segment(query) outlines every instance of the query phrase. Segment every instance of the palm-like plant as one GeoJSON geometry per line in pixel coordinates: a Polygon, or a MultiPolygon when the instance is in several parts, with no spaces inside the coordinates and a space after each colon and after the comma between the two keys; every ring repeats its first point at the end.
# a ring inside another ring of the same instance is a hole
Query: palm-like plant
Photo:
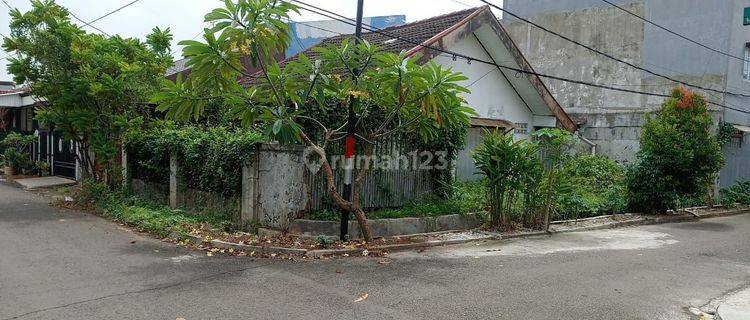
{"type": "Polygon", "coordinates": [[[487,134],[482,143],[475,149],[473,157],[476,165],[479,170],[487,179],[489,205],[491,218],[490,222],[492,227],[510,226],[513,207],[519,193],[530,194],[531,190],[541,171],[541,164],[538,159],[538,149],[535,144],[524,140],[514,141],[512,136],[496,131],[487,134]]]}

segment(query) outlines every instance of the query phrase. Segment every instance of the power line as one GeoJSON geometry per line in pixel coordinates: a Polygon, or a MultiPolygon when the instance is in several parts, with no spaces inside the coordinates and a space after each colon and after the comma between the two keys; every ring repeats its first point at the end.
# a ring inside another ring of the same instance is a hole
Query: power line
{"type": "Polygon", "coordinates": [[[697,45],[714,52],[748,63],[750,60],[734,55],[730,53],[719,50],[697,41],[690,38],[682,34],[676,32],[641,16],[614,3],[609,0],[600,0],[620,10],[660,29],[676,36],[697,45]]]}
{"type": "Polygon", "coordinates": [[[99,21],[130,6],[140,1],[141,0],[134,0],[102,16],[87,23],[85,23],[85,26],[91,26],[91,24],[99,21]]]}
{"type": "MultiPolygon", "coordinates": [[[[460,57],[469,61],[474,61],[523,74],[527,74],[549,79],[593,87],[608,90],[635,94],[665,98],[670,98],[671,95],[643,91],[630,89],[618,88],[613,86],[588,82],[540,73],[533,71],[502,65],[482,59],[469,56],[459,53],[431,46],[393,34],[363,23],[365,30],[384,35],[406,42],[414,44],[417,46],[439,52],[454,57],[460,57]]],[[[301,9],[335,20],[352,25],[352,19],[339,14],[307,3],[299,0],[290,0],[308,7],[299,6],[301,9]],[[313,10],[316,9],[321,11],[313,10]]],[[[744,113],[750,113],[750,111],[743,110],[731,107],[717,102],[707,101],[709,104],[744,113]]]]}
{"type": "Polygon", "coordinates": [[[92,25],[89,23],[88,23],[77,16],[72,12],[69,10],[68,9],[68,13],[74,18],[80,22],[86,24],[83,26],[88,26],[96,30],[109,37],[111,37],[111,35],[97,27],[92,25]]]}
{"type": "Polygon", "coordinates": [[[2,0],[3,3],[11,10],[15,9],[5,0],[2,0]]]}
{"type": "Polygon", "coordinates": [[[722,94],[727,94],[744,97],[750,97],[748,94],[737,93],[715,89],[693,84],[670,77],[626,61],[609,54],[566,36],[540,25],[518,15],[492,3],[486,0],[478,0],[484,3],[513,17],[567,41],[575,44],[588,50],[612,60],[616,61],[654,76],[666,79],[679,84],[701,90],[714,92],[722,94]]]}

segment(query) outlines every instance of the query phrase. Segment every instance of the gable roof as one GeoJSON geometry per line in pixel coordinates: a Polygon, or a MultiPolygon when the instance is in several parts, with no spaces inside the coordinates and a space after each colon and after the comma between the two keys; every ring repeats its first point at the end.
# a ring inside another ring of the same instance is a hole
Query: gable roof
{"type": "MultiPolygon", "coordinates": [[[[423,43],[429,40],[436,35],[454,26],[474,13],[480,8],[472,8],[465,10],[459,11],[422,20],[397,26],[362,33],[362,39],[376,46],[383,51],[397,53],[415,48],[414,43],[423,43]],[[390,35],[396,36],[397,38],[391,37],[390,35]]],[[[352,38],[354,34],[343,34],[327,38],[320,43],[297,54],[287,59],[280,61],[281,65],[297,60],[300,55],[304,55],[314,61],[318,54],[314,49],[318,47],[333,45],[339,45],[346,39],[352,38]]],[[[259,75],[257,73],[249,77],[243,77],[239,82],[244,85],[254,84],[259,75]]]]}
{"type": "MultiPolygon", "coordinates": [[[[565,129],[574,132],[578,129],[576,125],[552,95],[546,86],[523,55],[520,50],[495,15],[491,11],[489,5],[455,12],[385,29],[363,33],[362,38],[384,51],[395,53],[405,51],[409,57],[419,53],[423,54],[425,59],[430,59],[442,53],[434,49],[447,50],[449,46],[468,36],[477,36],[473,33],[482,26],[489,25],[500,42],[515,63],[514,67],[530,72],[520,80],[508,80],[518,93],[516,86],[522,81],[532,88],[527,91],[532,92],[551,113],[565,129]]],[[[324,40],[317,46],[336,45],[353,36],[349,34],[331,37],[324,40]]],[[[281,65],[296,60],[301,53],[313,60],[318,56],[313,47],[306,50],[288,59],[281,61],[281,65]]],[[[242,85],[249,85],[257,82],[259,77],[257,73],[250,77],[245,77],[239,80],[242,85]]]]}

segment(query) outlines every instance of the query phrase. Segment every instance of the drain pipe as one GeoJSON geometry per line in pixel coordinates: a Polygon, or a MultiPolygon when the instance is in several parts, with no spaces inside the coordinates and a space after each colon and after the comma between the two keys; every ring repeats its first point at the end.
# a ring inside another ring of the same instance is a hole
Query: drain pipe
{"type": "Polygon", "coordinates": [[[580,139],[591,147],[591,153],[592,155],[596,155],[597,153],[597,144],[581,135],[579,130],[576,134],[580,139]]]}

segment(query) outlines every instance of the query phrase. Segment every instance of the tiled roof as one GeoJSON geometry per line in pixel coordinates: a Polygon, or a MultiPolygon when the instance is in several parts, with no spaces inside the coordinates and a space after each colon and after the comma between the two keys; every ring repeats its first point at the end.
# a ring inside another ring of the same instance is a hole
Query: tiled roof
{"type": "MultiPolygon", "coordinates": [[[[410,50],[427,41],[444,31],[452,27],[473,14],[477,11],[485,9],[487,7],[478,7],[455,12],[422,20],[398,26],[391,27],[376,31],[370,32],[363,32],[362,37],[363,39],[376,46],[381,50],[394,53],[398,53],[410,50]]],[[[352,34],[346,34],[327,38],[315,47],[309,48],[301,53],[311,59],[315,59],[317,55],[314,48],[318,46],[338,45],[344,40],[353,36],[352,34]]],[[[258,76],[242,78],[239,83],[246,84],[252,84],[258,76]]],[[[297,60],[298,54],[281,62],[282,65],[287,62],[297,60]]]]}
{"type": "MultiPolygon", "coordinates": [[[[365,32],[361,35],[363,39],[383,50],[389,52],[398,53],[404,50],[409,50],[417,46],[415,43],[423,43],[431,38],[455,25],[481,8],[473,8],[465,10],[426,19],[398,26],[388,28],[375,32],[365,32]],[[396,38],[389,36],[393,34],[396,38]]],[[[341,35],[329,38],[323,41],[320,45],[338,45],[345,39],[353,37],[349,34],[347,35],[341,35]]],[[[303,53],[309,57],[315,57],[315,52],[309,49],[303,53]]]]}
{"type": "Polygon", "coordinates": [[[0,90],[0,95],[9,94],[21,93],[28,92],[28,90],[23,88],[19,89],[0,90]]]}

